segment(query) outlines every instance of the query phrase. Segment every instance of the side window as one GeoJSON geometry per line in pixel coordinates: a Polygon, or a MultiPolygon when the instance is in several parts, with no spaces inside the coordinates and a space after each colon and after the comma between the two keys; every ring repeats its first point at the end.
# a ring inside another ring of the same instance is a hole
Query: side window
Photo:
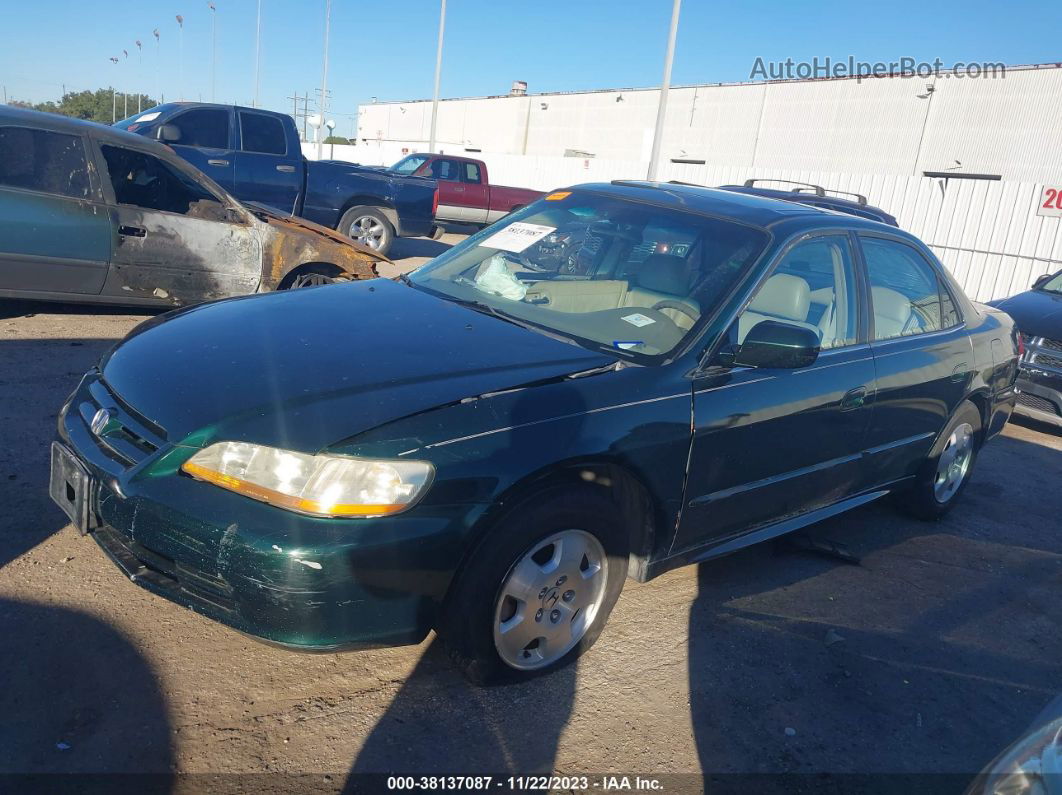
{"type": "Polygon", "coordinates": [[[843,235],[830,235],[809,239],[797,244],[785,254],[772,275],[763,283],[745,311],[738,317],[736,343],[741,344],[750,330],[760,322],[771,320],[808,328],[818,334],[822,350],[854,344],[857,340],[857,301],[849,238],[843,235]]]}
{"type": "Polygon", "coordinates": [[[178,116],[172,122],[180,131],[180,139],[173,143],[180,145],[209,148],[227,149],[229,145],[230,114],[227,110],[211,109],[190,110],[178,116]]]}
{"type": "MultiPolygon", "coordinates": [[[[943,329],[940,284],[935,271],[915,248],[899,242],[885,239],[861,236],[861,243],[866,261],[873,311],[875,340],[885,340],[943,329]]],[[[949,296],[950,312],[955,312],[949,296]]]]}
{"type": "Polygon", "coordinates": [[[455,181],[459,180],[459,171],[457,161],[445,159],[437,159],[431,163],[431,177],[439,180],[450,181],[455,181]]]}
{"type": "Polygon", "coordinates": [[[117,204],[174,213],[216,221],[225,220],[224,206],[215,196],[188,176],[161,160],[149,154],[119,147],[104,145],[102,149],[117,204]]]}
{"type": "Polygon", "coordinates": [[[287,142],[282,122],[278,118],[255,113],[240,112],[239,116],[243,151],[280,155],[285,155],[287,151],[287,142]]]}
{"type": "Polygon", "coordinates": [[[469,162],[464,164],[463,175],[463,180],[465,183],[476,184],[480,184],[481,180],[479,165],[469,162]]]}
{"type": "Polygon", "coordinates": [[[91,193],[84,147],[81,137],[21,127],[0,127],[0,185],[37,191],[76,198],[88,198],[91,193]]]}

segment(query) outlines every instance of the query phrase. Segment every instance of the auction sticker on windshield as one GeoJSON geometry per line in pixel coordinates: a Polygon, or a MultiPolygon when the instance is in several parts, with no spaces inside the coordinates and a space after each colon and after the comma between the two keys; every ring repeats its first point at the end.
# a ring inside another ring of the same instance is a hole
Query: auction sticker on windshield
{"type": "Polygon", "coordinates": [[[519,222],[515,222],[480,243],[481,246],[517,253],[521,252],[555,230],[555,227],[519,222]]]}

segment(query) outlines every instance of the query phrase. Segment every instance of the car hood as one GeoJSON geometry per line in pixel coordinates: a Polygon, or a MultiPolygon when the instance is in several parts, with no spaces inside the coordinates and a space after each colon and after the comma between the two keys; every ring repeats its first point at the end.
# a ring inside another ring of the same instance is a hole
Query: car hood
{"type": "Polygon", "coordinates": [[[483,314],[400,283],[377,279],[366,281],[232,299],[179,310],[144,322],[106,356],[100,366],[104,381],[122,402],[165,429],[169,441],[201,446],[224,438],[249,441],[312,453],[388,422],[466,398],[607,365],[615,359],[483,314]]]}
{"type": "Polygon", "coordinates": [[[1031,290],[1002,300],[991,302],[992,305],[1004,311],[1013,318],[1018,328],[1026,335],[1062,339],[1062,295],[1036,290],[1031,290]]]}

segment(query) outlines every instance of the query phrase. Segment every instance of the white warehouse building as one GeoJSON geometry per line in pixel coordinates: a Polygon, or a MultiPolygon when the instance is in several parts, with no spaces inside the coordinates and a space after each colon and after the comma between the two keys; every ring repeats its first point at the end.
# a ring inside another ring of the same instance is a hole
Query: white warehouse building
{"type": "MultiPolygon", "coordinates": [[[[673,88],[669,95],[662,146],[664,162],[744,168],[846,173],[913,175],[948,171],[1035,182],[1062,181],[1062,63],[1008,68],[1003,75],[980,77],[899,77],[824,79],[693,85],[673,88]]],[[[565,155],[631,161],[648,161],[660,89],[618,89],[588,92],[525,94],[442,100],[439,105],[437,147],[450,154],[483,153],[556,157],[565,155]]],[[[359,108],[357,143],[360,156],[373,146],[390,153],[427,148],[432,104],[430,100],[365,104],[359,108]]]]}

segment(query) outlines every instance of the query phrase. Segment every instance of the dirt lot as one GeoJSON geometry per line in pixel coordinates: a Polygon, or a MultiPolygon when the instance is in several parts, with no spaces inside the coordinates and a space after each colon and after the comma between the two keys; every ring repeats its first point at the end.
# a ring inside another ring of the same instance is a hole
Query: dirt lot
{"type": "MultiPolygon", "coordinates": [[[[1015,423],[983,452],[963,503],[943,522],[928,525],[901,517],[889,504],[876,504],[816,527],[814,537],[842,542],[861,559],[857,566],[797,550],[790,545],[764,545],[642,585],[630,582],[599,644],[576,667],[520,687],[474,690],[450,670],[437,644],[344,655],[300,655],[264,646],[141,590],[123,578],[90,539],[77,537],[47,497],[48,450],[59,406],[82,373],[142,317],[124,311],[0,302],[0,473],[4,510],[0,520],[0,762],[0,772],[290,773],[325,789],[360,785],[350,772],[464,773],[800,773],[807,792],[824,789],[823,773],[949,773],[955,778],[917,780],[928,791],[954,791],[1029,725],[1062,686],[1062,436],[1044,427],[1015,423]]],[[[399,242],[407,264],[442,251],[452,239],[399,242]]],[[[285,789],[295,778],[256,778],[246,789],[285,789]]],[[[860,780],[841,778],[832,784],[848,791],[860,780]]],[[[699,781],[675,779],[675,787],[699,789],[699,781]]]]}

